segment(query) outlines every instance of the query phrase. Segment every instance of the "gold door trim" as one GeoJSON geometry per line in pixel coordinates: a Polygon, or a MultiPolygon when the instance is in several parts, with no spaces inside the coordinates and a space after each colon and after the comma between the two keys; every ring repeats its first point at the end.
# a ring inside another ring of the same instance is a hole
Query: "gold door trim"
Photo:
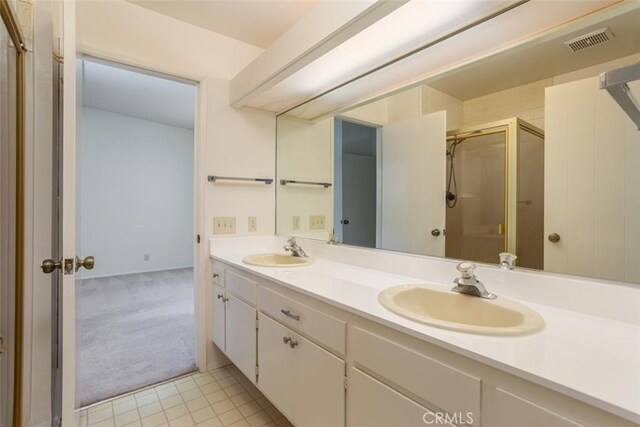
{"type": "Polygon", "coordinates": [[[0,15],[16,50],[16,170],[16,194],[15,219],[16,223],[15,260],[15,293],[14,324],[14,354],[13,419],[12,423],[14,427],[21,426],[22,422],[23,358],[24,279],[24,113],[24,55],[26,51],[24,40],[17,20],[7,0],[0,0],[0,15]]]}

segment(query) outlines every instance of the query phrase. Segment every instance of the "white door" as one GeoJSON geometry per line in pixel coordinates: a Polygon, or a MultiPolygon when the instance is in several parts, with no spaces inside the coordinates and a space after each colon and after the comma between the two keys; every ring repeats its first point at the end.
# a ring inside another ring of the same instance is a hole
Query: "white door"
{"type": "Polygon", "coordinates": [[[76,57],[76,2],[63,2],[63,52],[64,56],[62,102],[62,133],[60,175],[61,185],[59,208],[59,234],[61,261],[61,268],[52,274],[60,274],[60,294],[59,298],[61,354],[61,417],[63,426],[71,426],[75,424],[74,412],[76,407],[75,392],[75,376],[76,363],[75,340],[76,330],[75,301],[76,283],[80,275],[77,270],[80,265],[76,260],[76,256],[83,256],[77,252],[76,187],[76,119],[78,103],[77,101],[78,73],[76,57]]]}
{"type": "Polygon", "coordinates": [[[228,293],[226,304],[226,325],[231,328],[231,332],[226,334],[226,353],[229,358],[247,378],[255,382],[256,352],[256,309],[228,293]]]}
{"type": "Polygon", "coordinates": [[[599,88],[598,76],[546,88],[545,96],[545,131],[544,270],[637,283],[640,279],[640,227],[635,226],[640,213],[640,136],[635,125],[606,91],[599,88]]]}
{"type": "Polygon", "coordinates": [[[213,288],[213,320],[212,339],[215,345],[224,352],[226,348],[225,332],[226,328],[225,299],[226,301],[225,292],[221,287],[214,285],[213,288]]]}
{"type": "Polygon", "coordinates": [[[344,386],[345,362],[309,341],[300,337],[294,349],[294,420],[296,425],[300,427],[319,427],[330,426],[337,427],[344,426],[345,420],[345,390],[344,386]]]}
{"type": "Polygon", "coordinates": [[[293,362],[294,352],[290,345],[290,340],[294,338],[290,330],[261,313],[259,314],[258,347],[259,373],[258,378],[258,384],[261,390],[282,413],[291,419],[293,415],[293,362]]]}
{"type": "Polygon", "coordinates": [[[382,222],[381,248],[386,249],[436,256],[445,256],[445,240],[443,230],[445,226],[446,121],[446,111],[441,111],[388,124],[383,127],[382,148],[382,222]]]}

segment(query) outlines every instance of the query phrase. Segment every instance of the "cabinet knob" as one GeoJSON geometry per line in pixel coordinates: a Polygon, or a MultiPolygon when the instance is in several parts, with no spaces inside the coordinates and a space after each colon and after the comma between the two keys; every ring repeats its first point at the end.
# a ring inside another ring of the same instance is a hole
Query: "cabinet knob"
{"type": "Polygon", "coordinates": [[[552,233],[548,235],[548,240],[553,243],[556,243],[560,241],[561,239],[560,235],[556,233],[552,233]]]}
{"type": "Polygon", "coordinates": [[[298,347],[298,341],[294,340],[291,340],[289,343],[290,346],[293,350],[297,345],[298,347]]]}
{"type": "Polygon", "coordinates": [[[219,278],[220,274],[219,276],[219,273],[213,273],[213,278],[219,278]]]}
{"type": "Polygon", "coordinates": [[[439,229],[435,229],[431,230],[431,235],[435,237],[441,236],[440,235],[441,233],[439,229]]]}
{"type": "Polygon", "coordinates": [[[217,299],[223,299],[223,295],[221,294],[217,294],[217,299]]]}
{"type": "Polygon", "coordinates": [[[284,344],[288,344],[292,339],[291,337],[283,337],[283,342],[284,344]]]}

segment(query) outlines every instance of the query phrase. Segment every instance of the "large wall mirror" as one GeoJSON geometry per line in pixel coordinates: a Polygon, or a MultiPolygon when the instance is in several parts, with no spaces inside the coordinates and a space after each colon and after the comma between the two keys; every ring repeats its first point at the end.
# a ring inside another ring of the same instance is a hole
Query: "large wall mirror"
{"type": "Polygon", "coordinates": [[[304,105],[277,118],[277,233],[328,240],[333,233],[344,244],[498,264],[500,252],[517,254],[516,266],[640,284],[640,136],[638,114],[640,95],[640,4],[600,12],[584,20],[578,20],[518,46],[463,65],[384,97],[377,96],[353,108],[308,118],[309,105],[304,105]],[[630,81],[614,89],[601,88],[601,73],[630,81]]]}

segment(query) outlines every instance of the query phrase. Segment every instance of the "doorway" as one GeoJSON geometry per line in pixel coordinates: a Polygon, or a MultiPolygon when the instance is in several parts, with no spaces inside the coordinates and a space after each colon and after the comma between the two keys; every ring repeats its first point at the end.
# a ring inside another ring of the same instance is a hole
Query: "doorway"
{"type": "Polygon", "coordinates": [[[95,267],[89,270],[78,270],[81,276],[76,285],[76,405],[81,407],[195,371],[194,224],[195,189],[194,130],[197,90],[194,84],[160,76],[87,57],[78,60],[77,153],[76,217],[79,227],[76,243],[80,253],[95,256],[95,267]]]}
{"type": "Polygon", "coordinates": [[[335,118],[335,136],[334,167],[335,171],[334,204],[334,221],[336,238],[344,244],[374,248],[378,246],[379,240],[380,178],[380,147],[379,128],[374,126],[341,118],[335,118]]]}

